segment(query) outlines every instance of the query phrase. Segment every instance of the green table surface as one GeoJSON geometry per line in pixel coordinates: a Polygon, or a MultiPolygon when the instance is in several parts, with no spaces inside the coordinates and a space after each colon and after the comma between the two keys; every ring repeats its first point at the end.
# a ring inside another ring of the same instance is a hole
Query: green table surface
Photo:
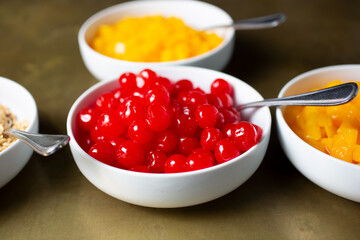
{"type": "MultiPolygon", "coordinates": [[[[135,206],[110,197],[89,183],[78,169],[68,147],[47,158],[34,154],[23,170],[10,182],[0,190],[0,239],[360,239],[360,205],[330,193],[309,181],[294,168],[284,154],[278,140],[274,122],[274,113],[272,109],[273,129],[268,150],[262,163],[253,176],[239,188],[219,199],[197,206],[175,209],[157,209],[135,206]]],[[[286,13],[288,19],[284,24],[274,29],[237,32],[234,54],[229,64],[223,71],[244,80],[258,90],[265,98],[276,97],[283,85],[295,76],[308,70],[331,65],[360,63],[360,1],[340,0],[325,1],[251,0],[207,1],[224,9],[235,19],[260,16],[280,12],[286,13]]],[[[66,133],[66,120],[69,109],[78,96],[97,81],[85,68],[80,55],[77,40],[78,31],[82,23],[95,12],[122,1],[102,0],[61,1],[31,0],[0,0],[0,75],[20,83],[32,93],[38,106],[41,133],[66,133]]]]}

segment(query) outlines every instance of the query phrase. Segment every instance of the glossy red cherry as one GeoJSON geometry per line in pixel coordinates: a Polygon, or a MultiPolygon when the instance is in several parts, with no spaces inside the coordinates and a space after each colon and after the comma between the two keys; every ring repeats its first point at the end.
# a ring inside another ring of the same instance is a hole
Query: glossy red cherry
{"type": "Polygon", "coordinates": [[[184,172],[187,170],[186,163],[186,157],[180,154],[172,154],[166,161],[164,167],[164,172],[167,173],[175,173],[184,172]]]}
{"type": "Polygon", "coordinates": [[[147,159],[146,161],[149,168],[151,172],[156,173],[163,173],[164,171],[164,166],[167,159],[167,157],[165,153],[163,151],[159,150],[151,150],[147,155],[147,159]]]}
{"type": "Polygon", "coordinates": [[[219,129],[212,127],[208,128],[205,128],[202,132],[200,139],[200,143],[201,147],[209,151],[214,151],[216,144],[219,140],[223,138],[223,134],[222,133],[219,129]]]}
{"type": "Polygon", "coordinates": [[[177,99],[180,105],[190,105],[197,106],[208,103],[207,100],[206,96],[202,92],[194,90],[189,90],[191,91],[184,91],[179,93],[177,97],[177,99]]]}
{"type": "Polygon", "coordinates": [[[147,113],[147,109],[145,105],[138,99],[133,98],[129,98],[119,107],[117,111],[125,125],[128,126],[135,120],[140,120],[145,119],[147,113]]]}
{"type": "Polygon", "coordinates": [[[215,127],[219,129],[222,129],[224,127],[225,123],[225,119],[222,113],[220,112],[219,112],[217,120],[215,127]]]}
{"type": "Polygon", "coordinates": [[[231,96],[233,96],[233,92],[234,92],[233,88],[226,80],[219,78],[217,79],[215,79],[211,85],[210,89],[211,93],[215,94],[216,95],[220,93],[226,93],[230,95],[231,96]]]}
{"type": "Polygon", "coordinates": [[[242,121],[243,122],[236,123],[233,127],[233,134],[230,138],[235,141],[241,151],[245,152],[253,146],[257,144],[258,140],[257,131],[254,125],[248,122],[242,121]]]}
{"type": "Polygon", "coordinates": [[[218,109],[222,108],[223,106],[222,102],[219,97],[214,94],[210,93],[206,94],[205,93],[206,98],[208,102],[208,103],[212,105],[218,109]]]}
{"type": "Polygon", "coordinates": [[[94,143],[92,139],[91,138],[90,134],[87,132],[81,132],[80,134],[79,132],[79,137],[76,139],[79,144],[80,147],[86,152],[88,152],[90,148],[91,148],[94,143]]]}
{"type": "Polygon", "coordinates": [[[191,171],[198,170],[210,167],[214,165],[214,157],[212,153],[211,152],[201,148],[194,150],[187,158],[186,162],[187,162],[186,166],[188,171],[191,171]]]}
{"type": "Polygon", "coordinates": [[[108,141],[100,141],[96,143],[89,149],[88,154],[99,161],[109,165],[114,166],[117,164],[115,158],[115,149],[113,145],[108,141]]]}
{"type": "Polygon", "coordinates": [[[135,91],[137,87],[136,82],[136,77],[137,77],[134,73],[128,72],[126,72],[121,75],[118,80],[120,87],[124,96],[129,96],[135,91]]]}
{"type": "Polygon", "coordinates": [[[170,114],[169,113],[167,109],[163,106],[156,104],[152,105],[150,105],[147,110],[147,114],[146,119],[148,123],[151,130],[154,131],[158,132],[163,131],[168,128],[171,122],[170,114]]]}
{"type": "Polygon", "coordinates": [[[225,93],[218,93],[217,95],[220,99],[222,103],[224,108],[229,108],[233,107],[234,103],[234,100],[233,99],[229,94],[225,93]]]}
{"type": "Polygon", "coordinates": [[[181,113],[177,115],[172,123],[172,127],[178,135],[183,136],[194,136],[198,128],[198,126],[195,117],[192,117],[181,113]]]}
{"type": "Polygon", "coordinates": [[[78,121],[80,128],[88,132],[90,132],[92,128],[96,125],[97,120],[101,113],[98,109],[94,108],[86,108],[82,110],[81,110],[78,115],[78,121]]]}
{"type": "Polygon", "coordinates": [[[99,97],[97,99],[95,103],[97,109],[101,111],[105,111],[111,109],[116,109],[119,103],[119,102],[114,96],[112,93],[107,93],[103,94],[99,97]]]}
{"type": "Polygon", "coordinates": [[[234,136],[235,126],[236,126],[235,123],[231,123],[229,124],[225,124],[221,131],[223,132],[221,133],[223,133],[225,137],[230,138],[232,138],[234,136]]]}
{"type": "Polygon", "coordinates": [[[157,74],[153,71],[149,69],[145,69],[141,71],[140,71],[136,79],[136,83],[138,91],[143,92],[147,90],[150,86],[154,84],[154,83],[157,79],[157,74]]]}
{"type": "Polygon", "coordinates": [[[177,138],[174,132],[170,130],[166,130],[164,131],[155,133],[152,141],[153,145],[156,150],[161,150],[166,153],[173,151],[176,147],[177,143],[177,138]]]}
{"type": "Polygon", "coordinates": [[[122,142],[116,150],[116,159],[121,167],[125,169],[129,169],[138,165],[144,165],[145,162],[143,149],[142,148],[140,144],[129,140],[127,141],[122,142]]]}
{"type": "Polygon", "coordinates": [[[94,142],[101,140],[108,139],[112,137],[121,135],[124,131],[125,130],[125,126],[118,115],[115,111],[106,111],[100,115],[96,124],[92,130],[91,131],[91,137],[94,142]]]}
{"type": "Polygon", "coordinates": [[[185,156],[187,156],[192,153],[192,151],[200,147],[200,144],[198,139],[194,137],[193,137],[182,136],[178,138],[177,149],[177,151],[181,154],[185,156]]]}
{"type": "Polygon", "coordinates": [[[151,131],[146,121],[144,120],[134,120],[128,129],[128,134],[129,138],[139,143],[143,144],[149,142],[152,138],[154,134],[153,131],[151,131]]]}
{"type": "Polygon", "coordinates": [[[166,87],[159,85],[154,85],[150,87],[149,88],[146,92],[145,97],[145,101],[146,105],[158,104],[164,106],[164,107],[168,107],[170,104],[170,94],[166,87]]]}
{"type": "Polygon", "coordinates": [[[125,97],[124,90],[120,89],[122,88],[118,88],[112,92],[114,99],[120,104],[124,103],[127,97],[126,95],[125,97]]]}
{"type": "Polygon", "coordinates": [[[235,123],[240,121],[240,115],[236,113],[232,110],[227,108],[222,108],[218,111],[223,114],[224,118],[225,124],[231,123],[235,123]]]}
{"type": "Polygon", "coordinates": [[[219,140],[216,145],[215,148],[215,154],[216,162],[220,164],[228,161],[240,155],[242,153],[241,152],[237,147],[234,141],[228,138],[224,138],[220,140],[219,140]]]}
{"type": "Polygon", "coordinates": [[[174,84],[172,92],[172,96],[176,98],[180,92],[188,91],[193,89],[193,84],[190,80],[186,79],[183,79],[178,81],[174,84]]]}
{"type": "Polygon", "coordinates": [[[208,104],[204,104],[197,107],[195,115],[196,116],[196,120],[198,125],[203,128],[210,127],[214,127],[216,124],[219,112],[217,108],[212,105],[208,104]]]}
{"type": "Polygon", "coordinates": [[[173,85],[169,79],[165,77],[157,76],[159,77],[155,80],[154,85],[160,85],[165,87],[169,92],[170,93],[171,93],[173,89],[173,85]]]}

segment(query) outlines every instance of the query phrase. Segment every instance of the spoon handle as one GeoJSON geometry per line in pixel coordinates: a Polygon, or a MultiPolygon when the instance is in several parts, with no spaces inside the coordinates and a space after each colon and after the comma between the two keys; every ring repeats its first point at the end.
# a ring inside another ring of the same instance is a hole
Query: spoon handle
{"type": "Polygon", "coordinates": [[[351,82],[311,92],[286,97],[278,98],[268,99],[261,101],[249,103],[246,103],[237,107],[238,110],[242,110],[242,109],[251,107],[274,106],[290,105],[315,106],[329,106],[340,105],[348,102],[352,100],[357,95],[358,91],[358,86],[355,82],[351,82]]]}
{"type": "Polygon", "coordinates": [[[231,24],[212,26],[204,28],[203,30],[209,30],[219,28],[232,27],[236,30],[244,30],[259,29],[272,28],[277,26],[286,20],[286,15],[282,13],[278,13],[278,14],[269,15],[265,16],[235,21],[231,24]]]}
{"type": "Polygon", "coordinates": [[[50,155],[55,152],[59,149],[66,145],[69,141],[69,137],[66,135],[59,135],[41,134],[31,133],[11,128],[7,128],[5,132],[14,136],[18,138],[22,141],[26,143],[28,145],[35,151],[40,154],[44,156],[46,156],[50,155]]]}

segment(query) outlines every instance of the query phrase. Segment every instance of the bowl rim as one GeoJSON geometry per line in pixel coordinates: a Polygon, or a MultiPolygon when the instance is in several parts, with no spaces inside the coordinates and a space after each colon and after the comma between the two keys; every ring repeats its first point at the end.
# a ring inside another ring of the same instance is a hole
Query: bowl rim
{"type": "MultiPolygon", "coordinates": [[[[29,125],[27,127],[24,131],[27,131],[35,125],[33,124],[36,124],[37,120],[36,122],[38,111],[37,106],[34,98],[28,90],[23,86],[17,82],[7,78],[0,76],[0,82],[3,81],[8,82],[11,84],[12,84],[18,88],[24,90],[28,95],[30,100],[31,101],[27,103],[30,105],[33,105],[35,112],[32,119],[27,119],[25,120],[29,121],[29,125]]],[[[15,148],[20,144],[22,144],[22,142],[21,140],[17,138],[14,142],[10,144],[7,148],[0,152],[0,159],[2,155],[5,154],[15,148]]]]}
{"type": "MultiPolygon", "coordinates": [[[[241,161],[253,152],[256,151],[259,146],[264,140],[265,136],[269,137],[271,132],[272,118],[269,107],[263,107],[268,110],[266,116],[269,116],[266,126],[263,130],[263,134],[259,143],[237,157],[231,160],[208,168],[186,172],[174,173],[169,174],[159,173],[147,173],[132,171],[124,169],[114,167],[101,162],[92,157],[81,148],[78,143],[74,136],[73,131],[71,125],[73,120],[75,116],[75,111],[79,104],[91,93],[96,89],[100,88],[104,85],[111,84],[118,79],[113,79],[106,81],[101,81],[95,84],[89,88],[78,97],[71,107],[67,117],[66,125],[68,134],[72,140],[70,144],[75,147],[78,152],[82,155],[87,157],[96,164],[100,165],[118,172],[123,174],[139,176],[145,177],[168,178],[175,178],[194,175],[211,172],[224,167],[234,164],[234,162],[241,161]]],[[[169,67],[160,67],[152,69],[156,71],[163,69],[181,69],[185,71],[189,70],[202,71],[208,72],[219,73],[219,71],[199,67],[189,66],[173,66],[169,67]]],[[[238,78],[225,73],[220,72],[222,75],[231,77],[236,79],[244,84],[248,87],[252,89],[262,97],[260,93],[250,85],[238,78]]]]}
{"type": "MultiPolygon", "coordinates": [[[[88,43],[85,39],[85,35],[89,27],[101,19],[107,14],[116,12],[119,9],[130,6],[138,6],[140,7],[144,4],[150,4],[150,2],[141,0],[132,1],[121,3],[108,7],[97,12],[88,18],[82,25],[79,30],[78,35],[78,39],[79,45],[83,46],[85,49],[95,55],[108,61],[114,61],[120,63],[125,63],[131,65],[145,64],[149,66],[149,67],[160,66],[174,65],[189,64],[199,61],[214,55],[219,52],[233,40],[235,35],[235,30],[232,28],[226,29],[229,33],[218,46],[206,52],[199,55],[184,59],[176,60],[172,61],[158,62],[140,62],[123,60],[110,57],[100,53],[90,47],[88,43]]],[[[234,21],[227,12],[220,8],[207,2],[187,0],[176,0],[170,1],[158,0],[154,0],[151,2],[163,3],[167,4],[180,3],[186,3],[197,4],[213,8],[225,15],[232,22],[234,21]]]]}
{"type": "MultiPolygon", "coordinates": [[[[315,151],[317,155],[323,156],[319,161],[330,161],[335,164],[339,164],[349,168],[360,169],[360,165],[352,163],[336,158],[317,149],[306,142],[297,135],[290,127],[287,123],[283,115],[283,107],[277,107],[276,112],[276,121],[278,121],[279,125],[285,127],[291,135],[294,138],[298,140],[303,143],[305,150],[309,152],[311,151],[315,151]]],[[[308,71],[301,74],[293,78],[287,83],[283,87],[279,92],[278,97],[282,97],[287,90],[295,83],[300,81],[305,78],[319,73],[322,73],[333,70],[342,70],[358,68],[360,72],[360,64],[344,64],[340,65],[333,65],[319,68],[308,71]]]]}

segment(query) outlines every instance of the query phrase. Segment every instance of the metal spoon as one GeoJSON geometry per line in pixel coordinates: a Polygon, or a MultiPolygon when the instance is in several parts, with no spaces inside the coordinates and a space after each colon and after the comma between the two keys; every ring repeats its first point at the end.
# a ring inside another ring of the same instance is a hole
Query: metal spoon
{"type": "Polygon", "coordinates": [[[206,27],[201,29],[205,31],[220,28],[227,28],[231,27],[235,29],[236,30],[244,30],[261,29],[272,28],[277,26],[286,20],[286,15],[282,13],[278,13],[278,14],[269,15],[265,16],[235,21],[231,24],[219,25],[206,27]]]}
{"type": "Polygon", "coordinates": [[[36,152],[44,156],[48,156],[54,153],[63,147],[66,146],[70,139],[69,136],[65,135],[40,134],[27,132],[11,128],[12,122],[9,117],[8,123],[9,127],[3,133],[12,135],[16,137],[28,145],[36,152]]]}
{"type": "Polygon", "coordinates": [[[319,90],[296,95],[279,98],[268,99],[260,101],[254,102],[246,103],[237,107],[238,110],[242,110],[246,108],[252,107],[275,106],[289,105],[316,106],[329,106],[340,105],[348,102],[352,100],[357,94],[359,89],[357,84],[353,82],[350,82],[319,90]]]}

